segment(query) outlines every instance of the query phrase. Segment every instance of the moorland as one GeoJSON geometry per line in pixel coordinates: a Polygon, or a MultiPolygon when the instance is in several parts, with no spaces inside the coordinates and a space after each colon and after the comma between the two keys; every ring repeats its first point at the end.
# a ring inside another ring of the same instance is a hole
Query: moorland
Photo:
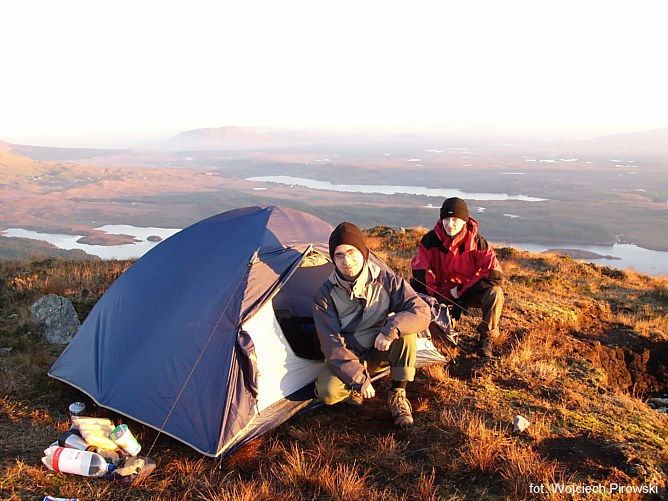
{"type": "MultiPolygon", "coordinates": [[[[152,429],[96,406],[85,396],[46,375],[63,348],[42,342],[39,327],[31,324],[29,306],[47,292],[70,298],[82,321],[98,299],[131,262],[60,260],[0,260],[0,486],[1,500],[41,500],[46,495],[93,500],[268,500],[282,499],[457,500],[592,499],[575,490],[600,487],[595,499],[650,500],[668,499],[668,416],[649,406],[650,398],[668,393],[668,281],[664,279],[579,262],[564,256],[542,256],[503,247],[496,249],[505,273],[506,303],[494,360],[481,359],[472,354],[478,312],[463,316],[457,329],[462,339],[451,363],[421,368],[408,390],[417,424],[410,430],[394,430],[384,403],[388,387],[386,380],[379,385],[379,397],[365,402],[361,409],[342,404],[300,415],[250,443],[222,462],[207,457],[152,429]],[[126,421],[158,468],[143,481],[129,484],[52,472],[40,464],[41,451],[69,426],[67,404],[83,399],[95,415],[126,421]],[[531,423],[522,433],[515,432],[511,421],[519,414],[531,423]],[[615,486],[630,489],[621,495],[615,486]]],[[[401,231],[375,227],[367,231],[369,245],[403,277],[409,273],[409,259],[424,229],[401,231]]],[[[446,352],[441,339],[434,342],[446,352]]]]}
{"type": "Polygon", "coordinates": [[[478,219],[488,240],[500,243],[585,244],[633,243],[648,249],[668,252],[668,129],[574,141],[531,142],[522,140],[500,142],[490,138],[399,136],[381,138],[367,137],[296,136],[283,133],[228,127],[190,131],[162,142],[118,150],[43,147],[0,143],[0,228],[22,228],[48,232],[86,235],[98,244],[131,242],[131,236],[110,236],[94,229],[106,224],[181,228],[222,211],[242,206],[278,204],[308,211],[334,224],[346,218],[364,227],[380,225],[395,227],[433,226],[443,197],[400,193],[392,195],[318,190],[297,185],[248,181],[250,177],[287,176],[325,181],[335,184],[413,186],[460,190],[466,194],[485,193],[539,198],[543,201],[469,199],[474,218],[478,219]]]}

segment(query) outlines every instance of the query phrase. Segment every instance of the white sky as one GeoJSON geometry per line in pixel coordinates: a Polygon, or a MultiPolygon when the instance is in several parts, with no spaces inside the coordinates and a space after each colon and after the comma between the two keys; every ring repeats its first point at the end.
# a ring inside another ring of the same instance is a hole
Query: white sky
{"type": "Polygon", "coordinates": [[[189,129],[227,125],[351,131],[496,131],[500,134],[530,131],[576,137],[668,127],[667,0],[353,0],[159,0],[4,0],[0,7],[0,140],[16,143],[66,146],[122,143],[133,138],[160,139],[189,129]]]}

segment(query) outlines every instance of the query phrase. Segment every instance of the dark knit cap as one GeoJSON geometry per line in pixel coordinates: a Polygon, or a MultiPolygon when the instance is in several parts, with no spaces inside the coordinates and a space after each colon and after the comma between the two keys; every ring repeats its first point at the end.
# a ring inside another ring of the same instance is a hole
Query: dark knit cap
{"type": "Polygon", "coordinates": [[[367,249],[365,238],[360,229],[354,224],[347,222],[342,222],[335,228],[330,236],[329,243],[329,250],[332,261],[334,260],[334,252],[337,246],[344,244],[353,246],[361,252],[366,262],[368,255],[368,247],[367,249]]]}
{"type": "Polygon", "coordinates": [[[443,219],[451,217],[455,217],[463,220],[467,222],[469,218],[469,213],[467,205],[465,201],[461,199],[456,197],[452,197],[445,200],[440,211],[440,219],[443,219]]]}

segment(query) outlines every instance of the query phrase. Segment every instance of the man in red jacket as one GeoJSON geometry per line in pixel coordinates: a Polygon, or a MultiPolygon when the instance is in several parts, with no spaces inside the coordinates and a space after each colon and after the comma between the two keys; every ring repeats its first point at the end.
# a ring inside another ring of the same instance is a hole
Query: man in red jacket
{"type": "Polygon", "coordinates": [[[453,317],[457,319],[464,308],[475,307],[482,308],[482,321],[477,328],[479,334],[478,355],[487,358],[492,357],[493,339],[499,335],[499,324],[504,298],[500,285],[502,278],[501,266],[493,250],[478,232],[478,222],[470,217],[466,202],[459,198],[453,197],[445,200],[440,212],[440,218],[433,229],[423,236],[418,247],[418,253],[411,263],[413,277],[411,283],[415,291],[431,295],[444,304],[453,305],[453,317]]]}

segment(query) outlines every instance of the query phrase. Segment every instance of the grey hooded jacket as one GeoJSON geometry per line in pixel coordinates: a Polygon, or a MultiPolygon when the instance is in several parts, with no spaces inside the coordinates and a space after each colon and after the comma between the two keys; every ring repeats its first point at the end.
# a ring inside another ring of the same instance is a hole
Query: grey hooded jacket
{"type": "Polygon", "coordinates": [[[313,312],[316,328],[322,351],[329,366],[345,384],[358,391],[362,391],[370,382],[370,377],[360,359],[374,344],[376,336],[381,332],[390,342],[401,336],[419,332],[428,328],[431,318],[429,306],[417,295],[408,282],[370,260],[366,263],[359,277],[352,283],[343,279],[334,271],[315,295],[313,312]]]}

